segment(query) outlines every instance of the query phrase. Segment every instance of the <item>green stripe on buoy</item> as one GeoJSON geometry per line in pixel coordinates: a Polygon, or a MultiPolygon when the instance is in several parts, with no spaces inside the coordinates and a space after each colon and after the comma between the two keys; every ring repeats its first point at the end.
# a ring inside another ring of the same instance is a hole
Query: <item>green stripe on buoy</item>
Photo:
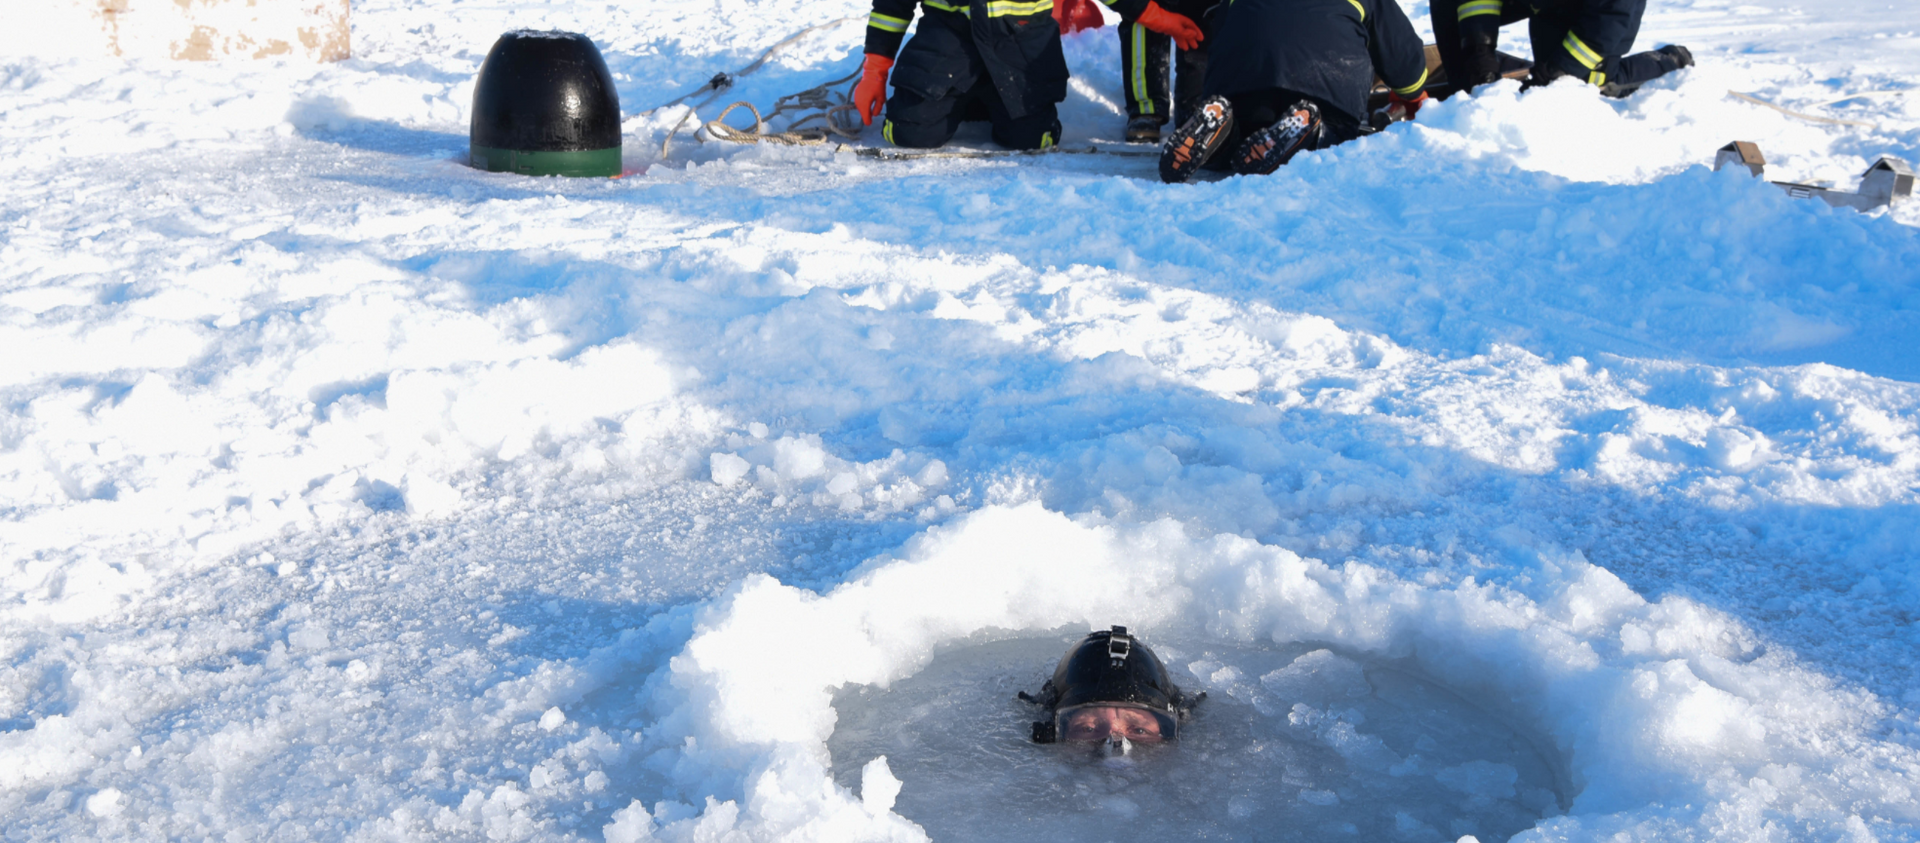
{"type": "Polygon", "coordinates": [[[470,165],[476,168],[494,172],[510,172],[534,176],[603,177],[618,176],[622,170],[621,147],[593,150],[571,151],[524,151],[472,146],[470,150],[470,165]]]}

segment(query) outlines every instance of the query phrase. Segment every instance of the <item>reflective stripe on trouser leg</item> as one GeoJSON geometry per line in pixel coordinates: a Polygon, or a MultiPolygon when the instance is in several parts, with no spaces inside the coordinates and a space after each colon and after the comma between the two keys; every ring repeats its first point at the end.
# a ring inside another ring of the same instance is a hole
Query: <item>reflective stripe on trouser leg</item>
{"type": "Polygon", "coordinates": [[[1147,51],[1147,28],[1135,22],[1131,27],[1132,31],[1131,45],[1132,67],[1129,83],[1139,114],[1148,115],[1156,113],[1152,96],[1147,85],[1148,56],[1147,51]]]}
{"type": "Polygon", "coordinates": [[[1118,29],[1125,106],[1129,117],[1151,116],[1164,117],[1168,111],[1168,86],[1173,49],[1170,37],[1156,33],[1136,23],[1122,23],[1118,29]]]}
{"type": "Polygon", "coordinates": [[[1589,46],[1570,29],[1563,40],[1562,45],[1575,61],[1588,70],[1593,70],[1604,60],[1603,56],[1589,46]]]}

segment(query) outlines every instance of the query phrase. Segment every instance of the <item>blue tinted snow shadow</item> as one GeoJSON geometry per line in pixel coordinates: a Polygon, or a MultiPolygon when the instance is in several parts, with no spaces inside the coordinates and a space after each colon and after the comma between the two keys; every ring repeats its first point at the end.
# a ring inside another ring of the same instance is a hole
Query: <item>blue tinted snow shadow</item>
{"type": "Polygon", "coordinates": [[[298,136],[317,141],[370,151],[413,157],[446,157],[458,154],[463,160],[469,145],[467,134],[404,126],[393,122],[353,117],[343,103],[327,98],[302,101],[290,110],[288,120],[295,125],[298,136]]]}
{"type": "MultiPolygon", "coordinates": [[[[754,273],[715,278],[712,261],[681,263],[671,252],[644,271],[506,252],[459,255],[479,277],[533,275],[553,327],[587,343],[627,337],[661,354],[672,369],[707,373],[681,386],[688,399],[770,425],[769,436],[816,433],[835,455],[865,462],[902,447],[943,460],[961,485],[951,493],[971,507],[988,498],[993,484],[1020,477],[1050,509],[1140,521],[1172,516],[1203,530],[1244,535],[1336,564],[1353,559],[1416,578],[1429,571],[1454,582],[1467,576],[1524,589],[1552,559],[1576,553],[1611,570],[1649,599],[1677,593],[1742,619],[1773,646],[1785,644],[1834,673],[1897,699],[1915,679],[1901,631],[1920,611],[1912,567],[1920,552],[1920,507],[1902,503],[1856,507],[1770,503],[1757,493],[1750,508],[1712,506],[1687,496],[1680,481],[1645,487],[1601,480],[1597,443],[1615,430],[1634,435],[1632,414],[1601,408],[1564,420],[1572,434],[1544,473],[1517,472],[1453,448],[1412,442],[1390,412],[1360,414],[1312,408],[1314,393],[1352,388],[1336,380],[1298,386],[1309,406],[1278,407],[1258,394],[1248,404],[1168,381],[1145,361],[1119,352],[1079,361],[1014,350],[987,325],[852,305],[838,289],[793,296],[741,294],[754,273]],[[913,341],[883,348],[867,342],[878,331],[913,341]]],[[[775,572],[782,580],[824,591],[862,559],[886,551],[920,528],[908,522],[887,522],[790,555],[797,566],[775,572]]],[[[1656,407],[1712,407],[1723,388],[1695,368],[1613,361],[1615,375],[1646,382],[1644,400],[1656,407]]],[[[1817,429],[1823,403],[1800,399],[1739,408],[1768,433],[1817,429]]],[[[1653,443],[1678,471],[1713,474],[1710,455],[1673,437],[1653,443]]],[[[450,258],[430,257],[418,269],[428,271],[450,258]]]]}
{"type": "MultiPolygon", "coordinates": [[[[1506,342],[1552,358],[1614,354],[1729,364],[1783,365],[1822,362],[1901,380],[1920,378],[1920,281],[1920,233],[1889,220],[1793,199],[1750,178],[1695,168],[1641,186],[1581,183],[1430,149],[1394,131],[1314,155],[1275,175],[1177,186],[1101,174],[1091,162],[1036,162],[1025,167],[959,165],[940,175],[913,175],[901,164],[902,177],[831,185],[809,192],[768,197],[746,189],[687,185],[685,173],[662,173],[658,189],[629,194],[632,201],[695,215],[818,232],[842,224],[859,236],[926,250],[1011,255],[1031,266],[1087,265],[1114,268],[1154,281],[1326,316],[1444,356],[1469,355],[1506,342]]],[[[1136,162],[1114,161],[1110,170],[1132,172],[1136,162]]]]}

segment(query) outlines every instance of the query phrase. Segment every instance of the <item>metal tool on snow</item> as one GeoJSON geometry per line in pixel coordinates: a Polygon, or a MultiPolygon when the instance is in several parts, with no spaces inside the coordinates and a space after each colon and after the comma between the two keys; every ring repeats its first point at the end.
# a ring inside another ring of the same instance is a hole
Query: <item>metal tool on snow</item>
{"type": "MultiPolygon", "coordinates": [[[[1862,174],[1860,185],[1856,192],[1839,191],[1828,187],[1785,182],[1769,182],[1783,189],[1794,198],[1818,197],[1834,207],[1850,207],[1862,212],[1903,202],[1911,196],[1914,190],[1915,175],[1907,161],[1894,156],[1883,156],[1862,174]]],[[[1718,171],[1728,166],[1744,166],[1755,178],[1764,178],[1765,159],[1757,145],[1751,142],[1736,141],[1721,148],[1716,154],[1713,169],[1718,171]]]]}

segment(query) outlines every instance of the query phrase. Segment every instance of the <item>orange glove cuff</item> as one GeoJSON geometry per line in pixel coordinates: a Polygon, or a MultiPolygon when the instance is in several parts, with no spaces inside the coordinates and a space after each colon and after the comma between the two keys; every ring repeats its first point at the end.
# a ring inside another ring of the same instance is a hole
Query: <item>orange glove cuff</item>
{"type": "Polygon", "coordinates": [[[1404,116],[1399,119],[1412,120],[1419,109],[1429,101],[1430,97],[1425,90],[1420,90],[1416,96],[1410,98],[1403,96],[1396,92],[1389,92],[1388,99],[1391,107],[1397,107],[1402,110],[1404,116]]]}
{"type": "Polygon", "coordinates": [[[852,100],[864,125],[869,125],[882,113],[886,100],[887,77],[894,62],[892,58],[878,54],[866,53],[863,64],[862,75],[855,88],[852,100]]]}
{"type": "Polygon", "coordinates": [[[1193,50],[1204,40],[1204,33],[1192,20],[1180,14],[1169,12],[1152,0],[1148,1],[1138,18],[1138,24],[1152,31],[1172,37],[1179,47],[1184,50],[1193,50]]]}

